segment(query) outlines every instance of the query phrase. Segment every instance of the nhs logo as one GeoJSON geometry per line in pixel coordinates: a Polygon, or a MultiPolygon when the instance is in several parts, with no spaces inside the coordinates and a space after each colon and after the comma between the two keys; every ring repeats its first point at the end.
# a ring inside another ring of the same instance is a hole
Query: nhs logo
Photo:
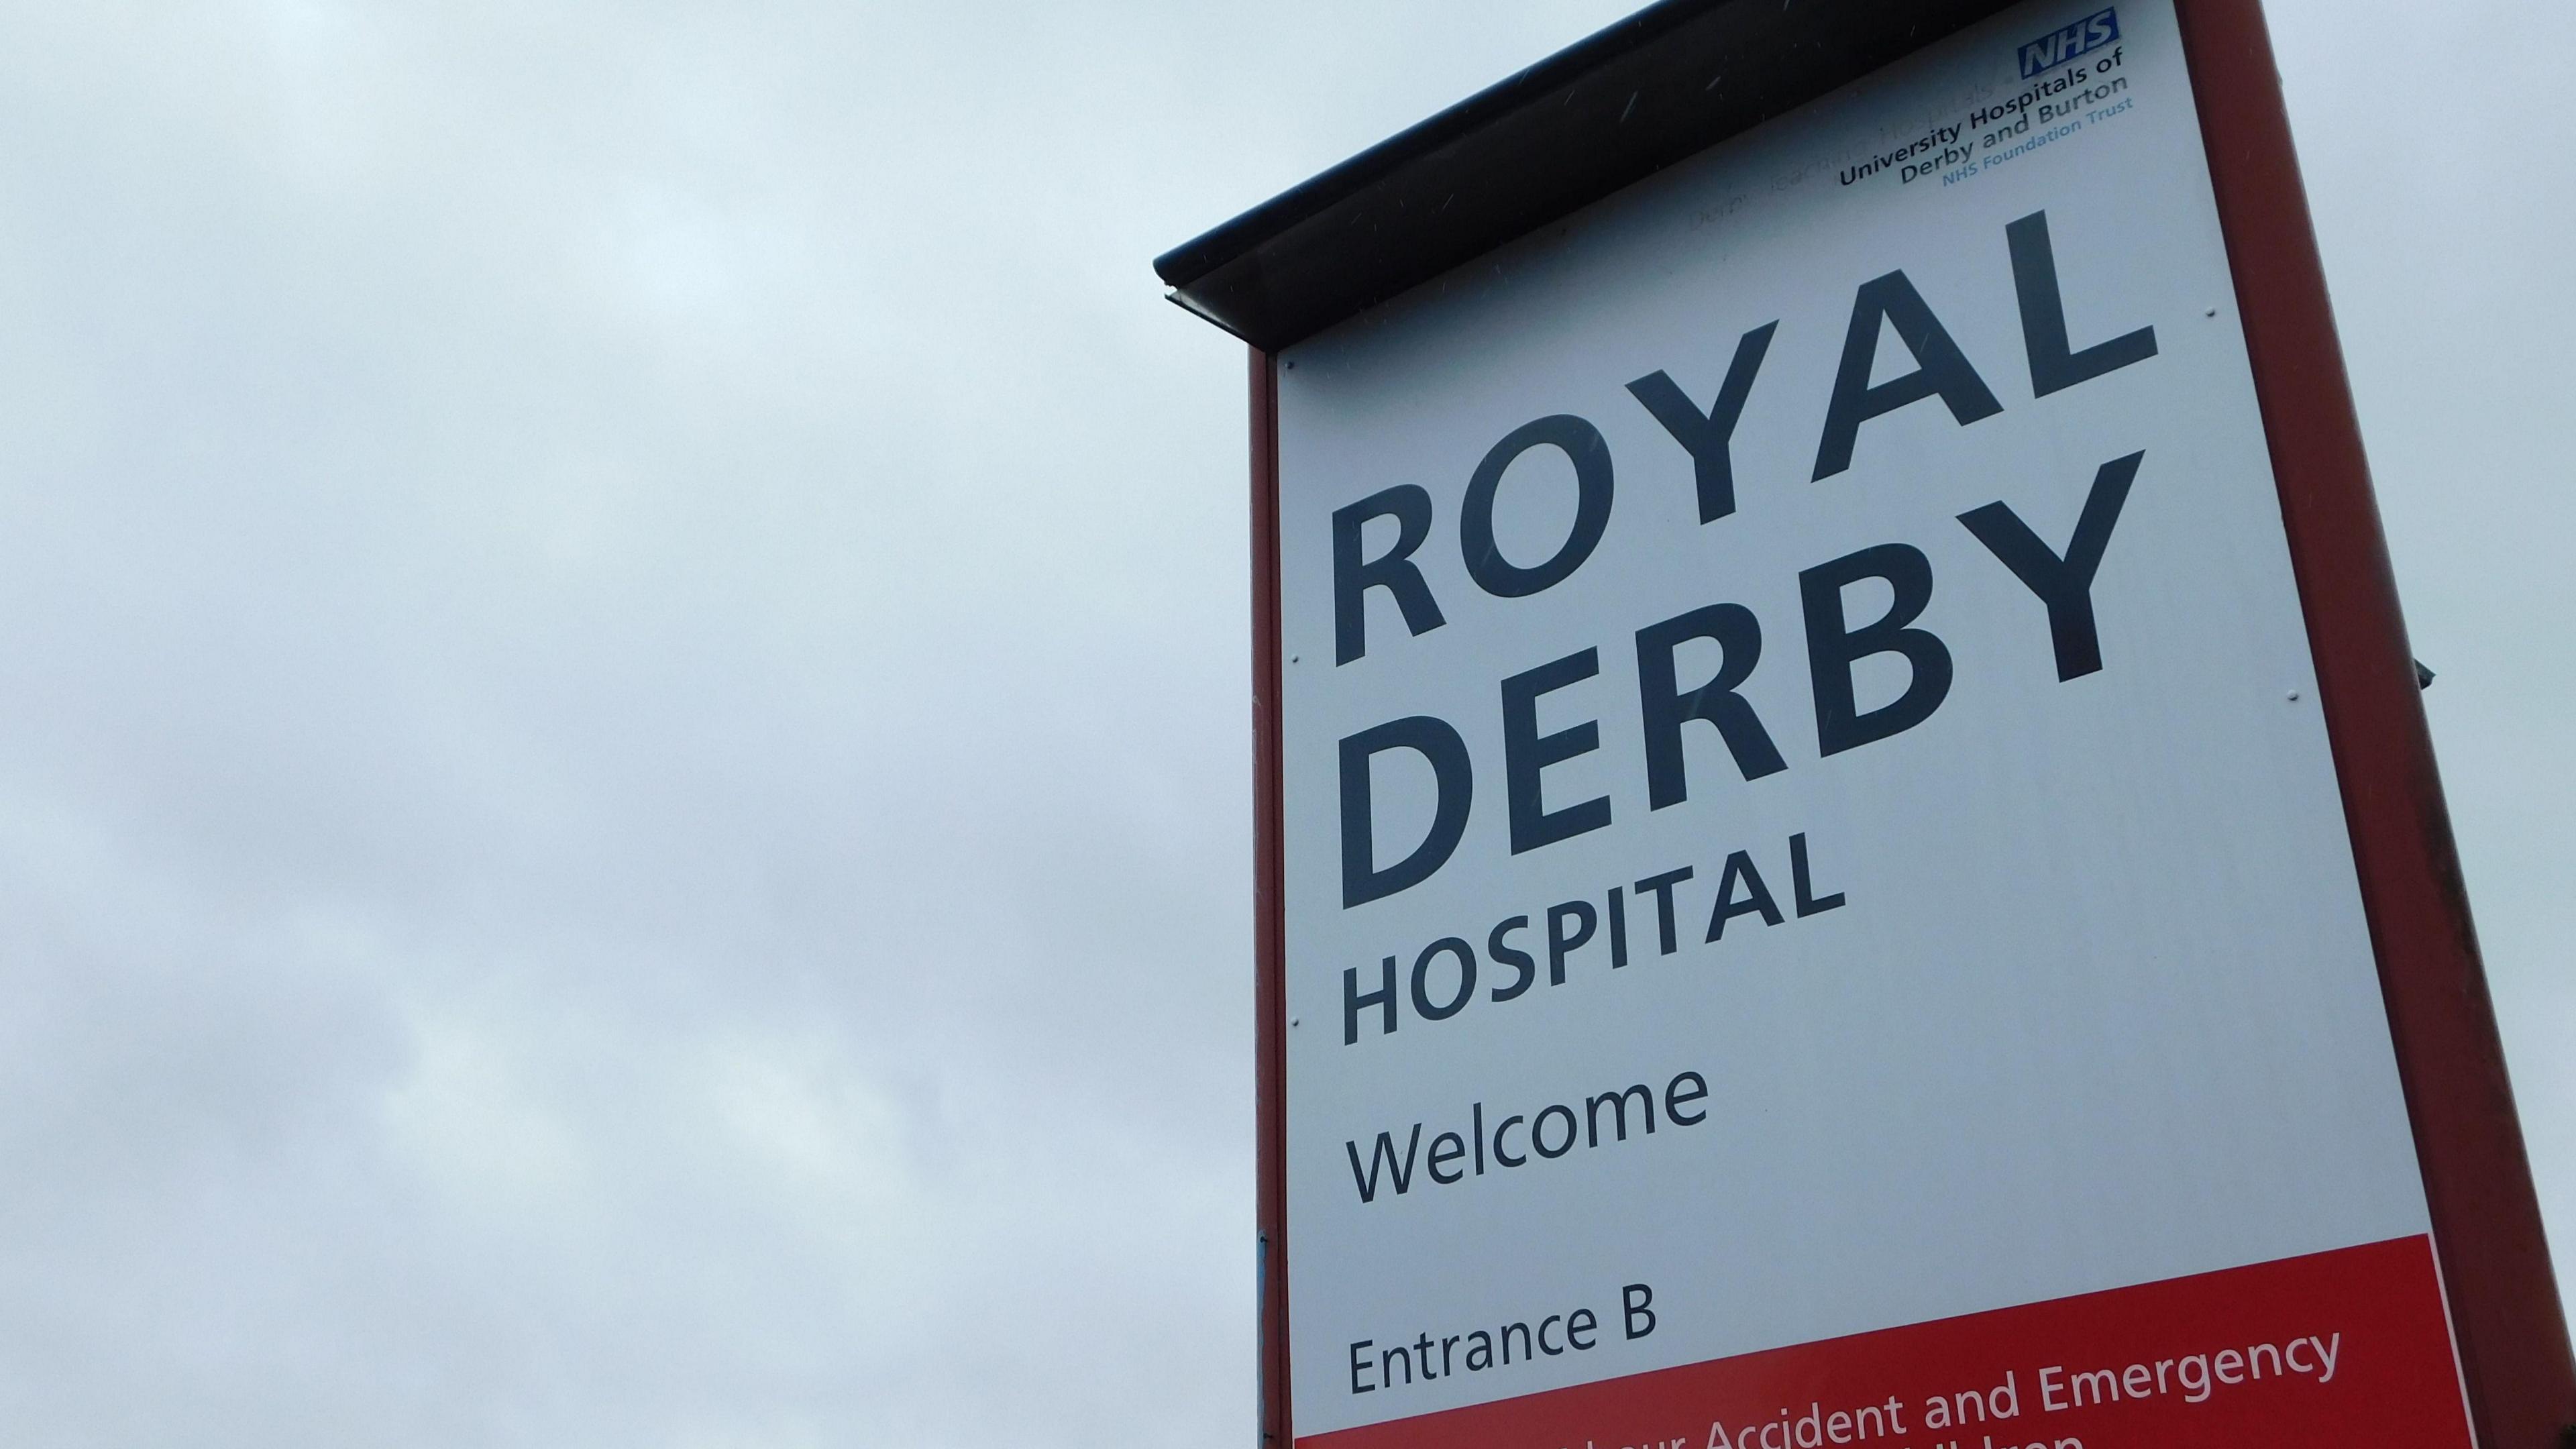
{"type": "Polygon", "coordinates": [[[2106,8],[2096,14],[2021,46],[2019,51],[2020,73],[2024,79],[2036,76],[2093,49],[2120,39],[2115,9],[2106,8]]]}

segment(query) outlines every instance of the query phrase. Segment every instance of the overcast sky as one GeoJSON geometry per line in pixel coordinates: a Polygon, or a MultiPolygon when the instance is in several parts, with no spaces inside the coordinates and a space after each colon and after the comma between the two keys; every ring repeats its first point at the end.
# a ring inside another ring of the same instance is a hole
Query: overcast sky
{"type": "MultiPolygon", "coordinates": [[[[1626,0],[1076,5],[656,0],[14,2],[0,28],[0,1439],[14,1446],[1213,1446],[1252,1432],[1248,694],[1242,349],[1161,300],[1152,255],[1628,10],[1626,0]]],[[[2273,0],[2274,29],[2417,651],[2442,675],[2428,699],[2543,1196],[2561,1245],[2576,1245],[2574,938],[2575,487],[2561,434],[2576,396],[2566,87],[2576,10],[2542,1],[2273,0]]]]}

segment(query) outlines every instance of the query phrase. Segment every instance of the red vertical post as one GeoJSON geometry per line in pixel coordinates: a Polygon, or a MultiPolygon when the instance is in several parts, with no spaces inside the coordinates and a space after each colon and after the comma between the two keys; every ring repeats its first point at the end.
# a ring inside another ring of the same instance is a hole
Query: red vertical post
{"type": "Polygon", "coordinates": [[[2473,1422],[2487,1449],[2556,1449],[2576,1416],[2576,1372],[2449,824],[2260,0],[2176,0],[2182,33],[2272,461],[2412,1124],[2473,1422]]]}
{"type": "Polygon", "coordinates": [[[1285,1014],[1278,517],[1277,376],[1275,357],[1254,348],[1249,358],[1250,538],[1252,560],[1251,654],[1254,713],[1254,847],[1256,1119],[1256,1219],[1262,1265],[1258,1331],[1259,1418],[1262,1449],[1286,1449],[1290,1442],[1284,1159],[1285,1014]]]}

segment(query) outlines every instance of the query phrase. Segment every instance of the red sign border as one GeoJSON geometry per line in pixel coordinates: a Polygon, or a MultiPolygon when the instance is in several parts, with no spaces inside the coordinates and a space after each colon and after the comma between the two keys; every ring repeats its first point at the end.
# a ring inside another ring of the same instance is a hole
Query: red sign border
{"type": "MultiPolygon", "coordinates": [[[[2259,0],[2175,0],[2330,739],[2424,1182],[2464,1382],[2479,1442],[2491,1449],[2553,1449],[2576,1442],[2576,1369],[2478,948],[2269,36],[2259,0]]],[[[1285,1014],[1276,358],[1255,348],[1250,355],[1252,662],[1254,696],[1257,1222],[1260,1236],[1259,1419],[1264,1449],[1291,1445],[1285,1170],[1285,1014]]]]}
{"type": "Polygon", "coordinates": [[[2258,0],[2177,0],[2181,29],[2328,727],[2472,1411],[2481,1442],[2497,1449],[2555,1449],[2576,1418],[2576,1373],[2540,1216],[2343,360],[2267,27],[2258,0]]]}

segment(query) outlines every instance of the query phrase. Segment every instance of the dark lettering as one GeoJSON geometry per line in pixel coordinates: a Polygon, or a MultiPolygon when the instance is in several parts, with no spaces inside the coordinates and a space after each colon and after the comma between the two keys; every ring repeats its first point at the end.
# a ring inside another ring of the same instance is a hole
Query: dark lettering
{"type": "Polygon", "coordinates": [[[1544,809],[1541,772],[1549,766],[1599,748],[1599,723],[1592,719],[1553,734],[1538,734],[1537,701],[1540,696],[1598,675],[1598,650],[1589,648],[1501,681],[1506,777],[1511,852],[1515,855],[1611,824],[1611,803],[1606,795],[1550,812],[1544,809]]]}
{"type": "Polygon", "coordinates": [[[1643,1131],[1649,1136],[1655,1132],[1655,1110],[1653,1093],[1646,1085],[1638,1084],[1622,1091],[1605,1092],[1587,1100],[1588,1146],[1599,1146],[1599,1111],[1605,1103],[1613,1107],[1615,1139],[1623,1142],[1628,1138],[1627,1101],[1632,1096],[1641,1103],[1643,1131]]]}
{"type": "Polygon", "coordinates": [[[2059,556],[2006,504],[1999,501],[1960,515],[1960,521],[2043,602],[2047,613],[2058,676],[2062,683],[2102,669],[2098,630],[2090,590],[2143,457],[2142,451],[2105,463],[2098,470],[2064,556],[2059,556]]]}
{"type": "Polygon", "coordinates": [[[1465,941],[1452,937],[1434,942],[1419,955],[1412,971],[1410,984],[1412,1000],[1419,1015],[1428,1020],[1444,1020],[1460,1011],[1472,997],[1477,977],[1476,958],[1472,948],[1465,941]],[[1434,1004],[1427,990],[1427,976],[1433,959],[1444,954],[1454,955],[1459,963],[1460,978],[1454,995],[1444,1004],[1434,1004]]]}
{"type": "Polygon", "coordinates": [[[1732,514],[1736,506],[1731,465],[1731,439],[1757,372],[1775,332],[1776,322],[1743,333],[1711,411],[1703,415],[1679,386],[1662,370],[1628,384],[1628,389],[1694,460],[1699,521],[1704,524],[1732,514]]]}
{"type": "Polygon", "coordinates": [[[1359,1013],[1373,1005],[1382,1011],[1381,1035],[1393,1034],[1399,1027],[1397,1002],[1396,957],[1388,956],[1382,960],[1383,985],[1377,991],[1360,993],[1358,968],[1345,968],[1345,1046],[1357,1043],[1359,1013]]]}
{"type": "Polygon", "coordinates": [[[1573,1349],[1588,1351],[1595,1347],[1597,1340],[1590,1340],[1582,1336],[1597,1333],[1597,1319],[1590,1309],[1579,1309],[1567,1317],[1567,1341],[1573,1349]]]}
{"type": "Polygon", "coordinates": [[[1713,724],[1744,779],[1753,780],[1784,770],[1787,765],[1750,704],[1736,692],[1761,658],[1761,628],[1750,610],[1736,604],[1712,604],[1638,631],[1636,640],[1641,710],[1651,809],[1682,803],[1688,796],[1682,726],[1693,719],[1713,724]],[[1714,641],[1721,650],[1718,668],[1710,679],[1684,695],[1677,685],[1675,651],[1683,642],[1698,639],[1714,641]]]}
{"type": "Polygon", "coordinates": [[[1573,1110],[1564,1104],[1557,1104],[1542,1110],[1531,1123],[1531,1146],[1542,1158],[1553,1159],[1561,1157],[1571,1150],[1578,1136],[1579,1129],[1573,1110]],[[1546,1147],[1544,1140],[1544,1126],[1549,1120],[1561,1116],[1564,1124],[1564,1139],[1560,1146],[1552,1151],[1546,1147]]]}
{"type": "Polygon", "coordinates": [[[1491,999],[1498,1002],[1517,998],[1533,984],[1535,977],[1535,961],[1528,953],[1506,944],[1506,933],[1528,927],[1528,916],[1515,916],[1497,924],[1488,935],[1487,956],[1497,963],[1514,968],[1517,974],[1515,981],[1508,987],[1494,987],[1490,993],[1491,999]]]}
{"type": "Polygon", "coordinates": [[[1803,918],[1840,908],[1846,903],[1845,895],[1839,892],[1820,898],[1814,895],[1807,836],[1800,832],[1791,837],[1790,847],[1796,915],[1803,918]]]}
{"type": "Polygon", "coordinates": [[[1849,469],[1860,424],[1937,394],[1958,424],[1965,426],[2000,412],[2002,407],[1901,270],[1864,283],[1858,288],[1812,478],[1818,481],[1849,469]],[[1874,387],[1869,383],[1876,361],[1883,321],[1891,325],[1917,363],[1916,370],[1874,387]]]}
{"type": "Polygon", "coordinates": [[[1658,1317],[1651,1309],[1654,1295],[1649,1285],[1638,1283],[1622,1287],[1623,1313],[1623,1327],[1626,1339],[1632,1341],[1649,1335],[1656,1329],[1658,1317]]]}
{"type": "Polygon", "coordinates": [[[1565,960],[1568,955],[1588,942],[1596,932],[1597,917],[1588,901],[1577,900],[1553,906],[1548,911],[1549,971],[1551,985],[1562,985],[1565,980],[1565,960]],[[1567,921],[1578,923],[1570,935],[1564,927],[1567,921]]]}
{"type": "Polygon", "coordinates": [[[1339,751],[1343,904],[1345,909],[1397,893],[1422,882],[1444,865],[1464,835],[1472,798],[1472,770],[1466,745],[1453,726],[1430,716],[1413,716],[1374,727],[1340,740],[1339,751]],[[1374,867],[1372,761],[1377,754],[1407,748],[1421,755],[1433,767],[1437,798],[1434,819],[1423,840],[1406,857],[1380,871],[1374,867]]]}
{"type": "Polygon", "coordinates": [[[1705,939],[1705,944],[1718,942],[1727,923],[1738,916],[1759,913],[1768,925],[1779,925],[1784,918],[1746,851],[1739,850],[1729,854],[1718,890],[1718,898],[1705,939]],[[1746,893],[1740,901],[1735,894],[1740,882],[1746,893]]]}
{"type": "Polygon", "coordinates": [[[2067,324],[2046,214],[2042,210],[2008,224],[2007,237],[2034,395],[2042,397],[2157,355],[2154,328],[2146,326],[2079,352],[2070,352],[2067,324]]]}
{"type": "Polygon", "coordinates": [[[1452,1185],[1464,1179],[1465,1171],[1453,1165],[1467,1155],[1467,1147],[1464,1139],[1453,1131],[1437,1136],[1424,1160],[1424,1167],[1434,1181],[1443,1185],[1452,1185]]]}
{"type": "Polygon", "coordinates": [[[1471,578],[1489,594],[1510,599],[1534,594],[1565,580],[1588,559],[1606,529],[1613,501],[1613,472],[1609,448],[1597,429],[1581,417],[1558,415],[1539,419],[1517,429],[1489,451],[1473,473],[1463,501],[1460,524],[1462,556],[1471,578]],[[1532,568],[1520,568],[1501,557],[1494,535],[1494,511],[1497,492],[1506,470],[1522,453],[1541,445],[1558,447],[1574,463],[1578,492],[1576,516],[1567,538],[1550,559],[1532,568]]]}
{"type": "Polygon", "coordinates": [[[1416,637],[1446,623],[1420,572],[1410,559],[1429,535],[1433,504],[1426,489],[1403,483],[1335,511],[1332,517],[1335,591],[1336,666],[1361,658],[1365,652],[1365,594],[1369,588],[1384,587],[1396,602],[1409,632],[1416,637]],[[1400,530],[1394,546],[1376,561],[1361,559],[1363,525],[1375,517],[1394,517],[1400,530]]]}
{"type": "Polygon", "coordinates": [[[1651,893],[1656,897],[1660,952],[1663,956],[1674,954],[1678,945],[1674,903],[1672,893],[1674,887],[1693,878],[1694,868],[1686,866],[1635,882],[1635,889],[1640,893],[1651,893]]]}
{"type": "Polygon", "coordinates": [[[1819,748],[1828,756],[1908,730],[1930,716],[1945,698],[1952,680],[1952,659],[1945,645],[1929,631],[1909,627],[1929,603],[1932,585],[1929,562],[1920,551],[1904,544],[1871,547],[1804,571],[1800,575],[1819,748]],[[1905,691],[1890,703],[1863,715],[1857,710],[1851,665],[1879,652],[1903,655],[1912,671],[1905,691]],[[1846,622],[1842,595],[1845,587],[1864,578],[1882,578],[1892,586],[1894,597],[1885,617],[1854,631],[1846,622]]]}
{"type": "Polygon", "coordinates": [[[1421,1125],[1416,1123],[1399,1164],[1389,1132],[1378,1133],[1367,1167],[1363,1170],[1355,1141],[1346,1141],[1346,1151],[1361,1200],[1365,1204],[1372,1203],[1379,1189],[1381,1168],[1399,1196],[1407,1193],[1420,1139],[1421,1125]]]}
{"type": "Polygon", "coordinates": [[[1668,1121],[1681,1126],[1697,1125],[1706,1119],[1707,1113],[1703,1108],[1685,1116],[1683,1105],[1705,1100],[1709,1094],[1705,1078],[1695,1071],[1686,1071],[1676,1075],[1668,1085],[1665,1096],[1665,1116],[1668,1121]],[[1685,1081],[1690,1084],[1687,1091],[1684,1087],[1685,1081]]]}

